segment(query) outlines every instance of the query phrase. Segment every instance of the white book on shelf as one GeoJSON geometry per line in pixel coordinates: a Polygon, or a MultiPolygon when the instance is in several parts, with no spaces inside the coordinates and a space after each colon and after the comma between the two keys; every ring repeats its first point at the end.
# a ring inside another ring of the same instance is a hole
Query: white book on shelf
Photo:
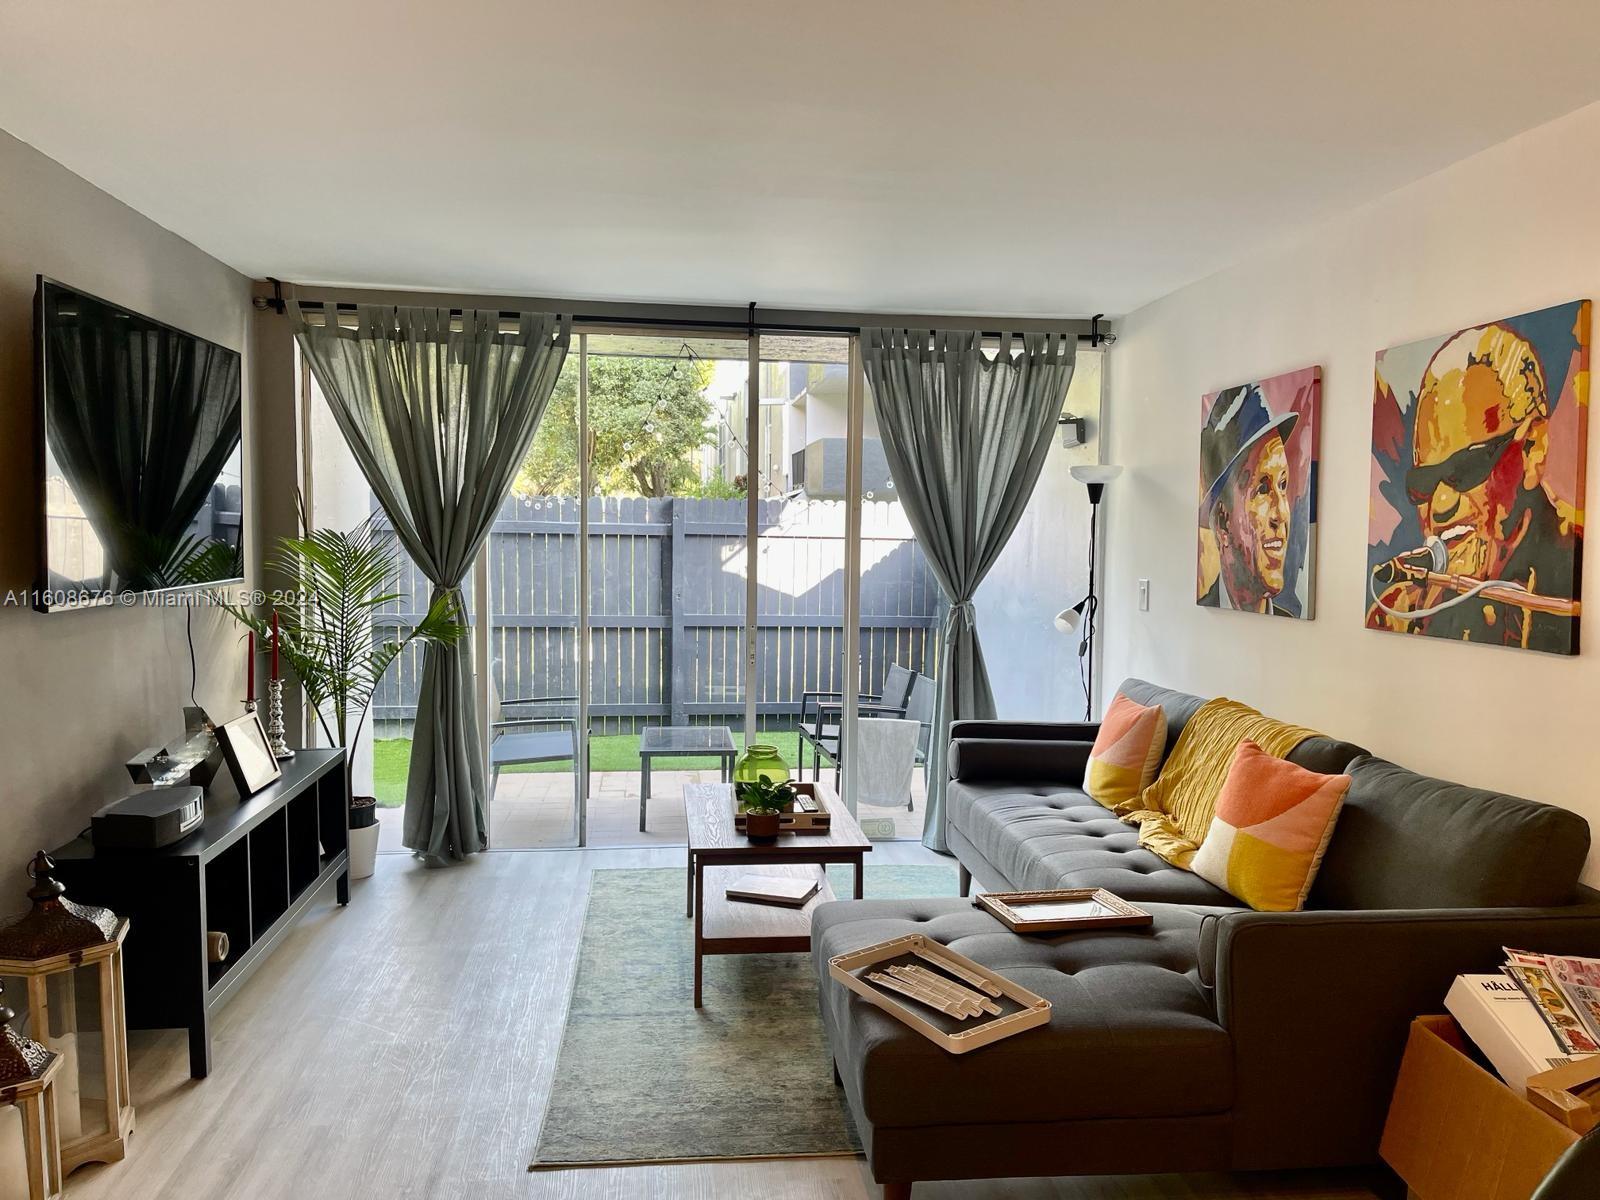
{"type": "Polygon", "coordinates": [[[1510,1088],[1521,1094],[1525,1093],[1527,1077],[1574,1060],[1564,1052],[1532,1002],[1516,983],[1501,973],[1458,976],[1447,995],[1445,1007],[1510,1088]]]}
{"type": "Polygon", "coordinates": [[[789,875],[763,874],[747,874],[739,878],[726,889],[727,899],[801,908],[820,890],[820,878],[816,876],[805,877],[789,875]]]}

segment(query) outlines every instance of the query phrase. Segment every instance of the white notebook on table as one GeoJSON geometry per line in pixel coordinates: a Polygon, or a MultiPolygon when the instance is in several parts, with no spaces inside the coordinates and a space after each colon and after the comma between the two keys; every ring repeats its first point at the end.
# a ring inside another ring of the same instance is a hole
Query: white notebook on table
{"type": "Polygon", "coordinates": [[[739,878],[726,889],[727,899],[801,908],[819,891],[820,878],[783,875],[749,874],[739,878]]]}

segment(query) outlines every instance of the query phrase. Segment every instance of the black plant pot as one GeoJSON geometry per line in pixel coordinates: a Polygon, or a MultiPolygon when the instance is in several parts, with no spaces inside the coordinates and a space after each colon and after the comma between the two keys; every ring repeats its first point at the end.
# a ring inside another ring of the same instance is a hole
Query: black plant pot
{"type": "Polygon", "coordinates": [[[356,796],[351,798],[350,807],[350,828],[356,829],[369,827],[377,823],[377,802],[375,797],[367,796],[356,796]]]}

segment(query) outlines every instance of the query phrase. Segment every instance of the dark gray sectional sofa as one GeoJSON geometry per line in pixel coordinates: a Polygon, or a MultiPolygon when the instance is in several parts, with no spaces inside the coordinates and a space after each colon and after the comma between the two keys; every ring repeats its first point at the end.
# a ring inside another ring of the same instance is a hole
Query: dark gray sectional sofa
{"type": "MultiPolygon", "coordinates": [[[[1504,946],[1600,956],[1600,895],[1578,883],[1589,847],[1588,823],[1567,810],[1425,777],[1330,738],[1310,738],[1290,758],[1314,770],[1350,773],[1353,782],[1306,912],[1254,913],[1217,888],[1138,847],[1137,834],[1080,791],[1095,725],[964,722],[953,727],[946,829],[964,877],[991,891],[1101,885],[1153,912],[1152,928],[1039,937],[1013,934],[965,900],[847,901],[818,908],[812,940],[824,1021],[834,1061],[874,1173],[889,1198],[904,1198],[916,1180],[1327,1167],[1372,1164],[1409,1023],[1418,1014],[1437,1012],[1455,974],[1497,969],[1504,946]],[[911,932],[924,932],[1052,1001],[1051,1024],[960,1057],[951,1055],[828,979],[830,957],[911,932]]],[[[1202,699],[1129,679],[1120,691],[1167,711],[1169,751],[1202,699]]]]}

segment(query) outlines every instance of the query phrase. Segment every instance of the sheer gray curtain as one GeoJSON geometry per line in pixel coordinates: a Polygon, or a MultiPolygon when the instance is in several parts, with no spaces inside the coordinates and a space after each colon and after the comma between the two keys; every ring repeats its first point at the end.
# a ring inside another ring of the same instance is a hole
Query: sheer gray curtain
{"type": "MultiPolygon", "coordinates": [[[[509,320],[492,311],[358,306],[352,324],[312,317],[295,305],[292,313],[300,346],[358,463],[407,553],[433,584],[433,596],[453,593],[460,604],[461,585],[529,448],[568,351],[570,318],[523,312],[514,318],[515,330],[501,332],[509,320]]],[[[464,857],[487,846],[486,789],[468,645],[425,646],[404,817],[404,844],[433,865],[464,857]]]]}
{"type": "Polygon", "coordinates": [[[862,355],[890,471],[911,525],[950,606],[943,634],[926,776],[928,799],[922,842],[935,850],[947,852],[944,821],[949,727],[953,720],[993,718],[996,708],[978,634],[973,596],[1014,531],[1043,468],[1074,367],[1076,340],[1072,335],[1026,334],[1017,350],[1012,335],[1003,335],[995,358],[983,354],[981,336],[974,332],[863,328],[862,355]]]}

